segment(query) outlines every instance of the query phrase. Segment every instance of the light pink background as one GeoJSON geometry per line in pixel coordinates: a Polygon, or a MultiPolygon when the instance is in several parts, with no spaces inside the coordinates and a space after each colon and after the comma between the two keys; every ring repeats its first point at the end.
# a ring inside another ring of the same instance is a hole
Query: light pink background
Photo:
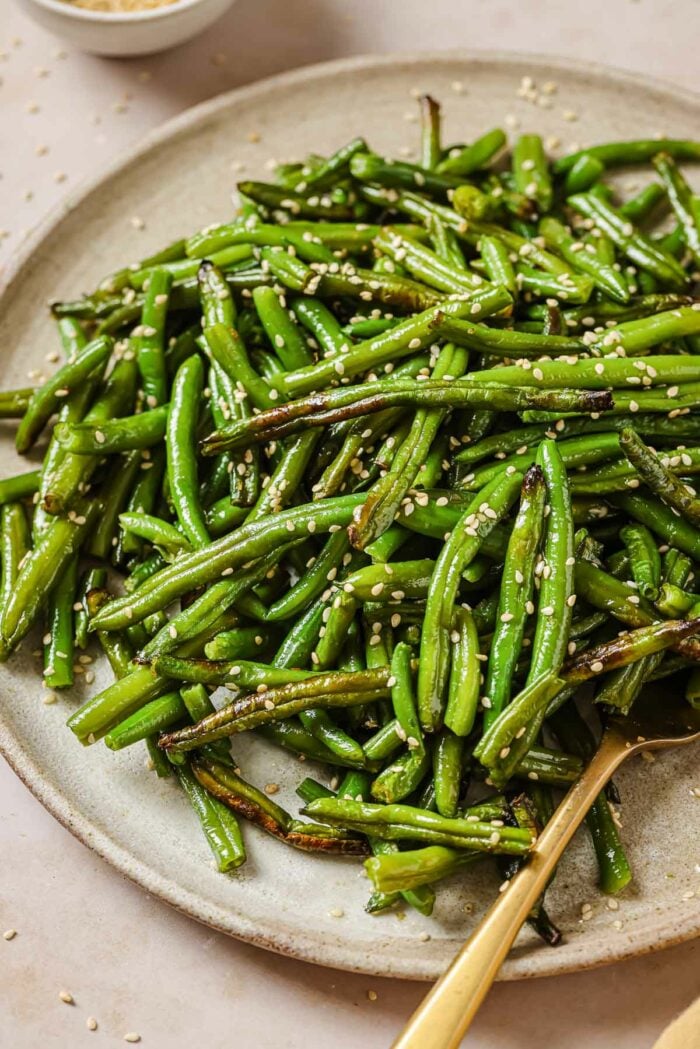
{"type": "MultiPolygon", "coordinates": [[[[75,840],[45,813],[4,764],[0,764],[0,929],[17,928],[17,937],[0,943],[0,1049],[71,1049],[84,1045],[120,1045],[126,1031],[139,1032],[147,1049],[384,1049],[420,997],[424,987],[319,969],[247,947],[186,920],[121,878],[75,840]],[[76,1005],[64,1005],[57,996],[62,989],[72,992],[76,1005]],[[98,1018],[98,1032],[87,1031],[86,1017],[98,1018]]],[[[0,265],[23,237],[74,186],[151,128],[184,108],[222,91],[283,69],[351,54],[455,47],[508,49],[556,54],[610,63],[700,89],[696,48],[700,33],[700,4],[693,0],[592,0],[577,4],[543,0],[240,0],[223,20],[197,40],[169,54],[134,60],[105,60],[77,54],[24,19],[7,0],[0,4],[0,265]]],[[[700,991],[698,947],[692,944],[587,974],[496,987],[472,1031],[468,1045],[484,1049],[649,1049],[666,1023],[700,991]]]]}

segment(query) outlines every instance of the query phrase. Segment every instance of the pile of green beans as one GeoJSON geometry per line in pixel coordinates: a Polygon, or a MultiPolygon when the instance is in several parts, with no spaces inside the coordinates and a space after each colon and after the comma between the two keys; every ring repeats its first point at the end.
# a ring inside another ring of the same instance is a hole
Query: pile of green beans
{"type": "MultiPolygon", "coordinates": [[[[513,877],[554,808],[554,792],[572,784],[596,747],[595,720],[627,713],[643,688],[669,674],[694,704],[700,693],[700,500],[694,482],[700,471],[700,205],[678,162],[700,161],[700,143],[672,140],[610,143],[552,161],[536,133],[508,141],[498,127],[467,144],[443,144],[438,103],[421,98],[420,162],[393,161],[356,138],[333,153],[279,166],[273,182],[245,181],[235,217],[178,240],[103,278],[91,294],[52,306],[65,359],[42,385],[0,393],[0,416],[17,420],[16,449],[25,456],[47,435],[43,464],[0,482],[0,658],[7,660],[31,631],[41,631],[44,686],[68,691],[101,646],[116,680],[70,712],[67,725],[81,743],[119,750],[145,741],[153,767],[188,799],[222,873],[246,862],[243,820],[304,851],[367,856],[371,914],[403,903],[430,914],[437,883],[478,861],[494,863],[496,878],[513,877]],[[241,731],[307,760],[297,814],[273,801],[279,785],[246,782],[233,755],[241,731]],[[649,180],[636,197],[622,199],[607,176],[624,165],[646,166],[649,180]],[[675,220],[671,234],[655,225],[664,212],[675,220]]],[[[605,893],[622,891],[632,876],[606,794],[601,794],[586,818],[605,893]]],[[[550,945],[561,938],[540,900],[529,922],[550,945]]]]}

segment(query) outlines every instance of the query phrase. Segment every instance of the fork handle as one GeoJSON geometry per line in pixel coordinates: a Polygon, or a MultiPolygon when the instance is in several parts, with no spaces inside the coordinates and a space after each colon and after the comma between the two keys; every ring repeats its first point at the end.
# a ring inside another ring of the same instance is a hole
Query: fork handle
{"type": "Polygon", "coordinates": [[[532,907],[543,891],[561,855],[598,794],[629,752],[620,737],[609,730],[604,735],[599,749],[579,779],[570,789],[539,837],[527,861],[491,907],[478,927],[457,955],[447,970],[422,1001],[391,1049],[456,1049],[475,1016],[532,907]]]}

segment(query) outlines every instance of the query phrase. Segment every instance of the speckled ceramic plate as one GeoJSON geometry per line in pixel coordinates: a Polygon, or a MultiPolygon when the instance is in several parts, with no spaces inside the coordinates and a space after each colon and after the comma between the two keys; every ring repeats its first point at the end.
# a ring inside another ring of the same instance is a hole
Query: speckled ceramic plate
{"type": "MultiPolygon", "coordinates": [[[[364,134],[378,150],[397,155],[416,144],[414,90],[428,91],[443,100],[446,140],[468,140],[483,129],[505,122],[560,138],[562,145],[664,132],[700,138],[700,112],[695,97],[621,73],[547,60],[481,53],[398,58],[359,58],[301,70],[217,98],[175,119],[79,195],[31,239],[7,280],[0,312],[3,386],[25,385],[27,368],[40,365],[57,340],[44,302],[90,289],[103,274],[175,237],[231,214],[232,163],[249,176],[265,176],[267,158],[298,158],[310,151],[328,152],[357,134],[364,134]],[[557,84],[549,109],[520,98],[516,90],[523,76],[557,84]],[[135,230],[133,216],[145,219],[145,229],[135,230]]],[[[7,759],[43,804],[85,843],[145,889],[204,923],[264,947],[325,965],[390,976],[436,978],[494,895],[499,880],[491,869],[471,870],[441,889],[432,920],[413,914],[370,917],[362,910],[369,889],[358,862],[308,856],[287,848],[251,828],[246,835],[251,859],[239,874],[225,878],[212,869],[207,847],[183,798],[170,782],[160,782],[146,770],[142,748],[115,755],[99,745],[83,750],[64,726],[66,716],[87,694],[80,686],[51,707],[41,705],[41,689],[29,642],[12,664],[1,666],[2,718],[0,744],[7,759]]],[[[690,791],[700,783],[696,751],[690,749],[629,767],[618,776],[623,800],[623,832],[636,880],[613,913],[598,893],[589,843],[582,835],[567,855],[550,894],[549,909],[566,934],[564,944],[555,950],[544,948],[524,931],[503,970],[503,978],[519,978],[585,968],[662,947],[700,933],[700,894],[685,901],[684,894],[697,887],[699,801],[690,791]],[[591,920],[580,922],[582,902],[594,905],[591,920]]],[[[280,782],[282,802],[296,808],[293,787],[312,768],[260,742],[240,740],[235,750],[246,775],[257,783],[280,782]]],[[[17,467],[5,441],[2,445],[2,470],[11,474],[17,467]]],[[[108,676],[101,667],[96,685],[108,676]]]]}

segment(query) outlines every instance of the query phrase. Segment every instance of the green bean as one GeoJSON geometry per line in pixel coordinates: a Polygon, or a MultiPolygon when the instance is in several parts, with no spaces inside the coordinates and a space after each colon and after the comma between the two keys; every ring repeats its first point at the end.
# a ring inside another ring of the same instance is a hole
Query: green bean
{"type": "MultiPolygon", "coordinates": [[[[385,333],[356,345],[343,354],[343,374],[350,378],[370,368],[380,367],[429,344],[433,338],[432,325],[439,313],[460,317],[470,314],[474,316],[488,316],[508,306],[511,300],[507,290],[500,288],[488,289],[474,292],[469,300],[443,302],[401,322],[385,333]]],[[[337,379],[336,361],[329,359],[319,362],[315,365],[289,372],[284,379],[285,390],[290,396],[301,395],[313,389],[321,389],[337,379]]]]}
{"type": "MultiPolygon", "coordinates": [[[[427,411],[419,410],[415,415],[409,431],[387,473],[372,485],[362,509],[354,518],[349,533],[352,545],[362,550],[390,526],[405,495],[418,476],[445,416],[445,412],[441,410],[427,411]]],[[[467,365],[467,354],[449,344],[441,350],[432,372],[435,381],[444,380],[448,375],[452,378],[460,378],[467,365]]]]}
{"type": "Polygon", "coordinates": [[[568,195],[586,191],[598,180],[605,170],[605,166],[598,158],[591,154],[582,152],[567,171],[565,182],[565,190],[568,195]]]}
{"type": "MultiPolygon", "coordinates": [[[[476,385],[498,382],[549,389],[562,388],[565,376],[567,383],[591,390],[609,388],[624,390],[636,384],[641,388],[633,394],[643,406],[646,391],[657,385],[676,382],[690,384],[697,379],[698,371],[694,358],[665,355],[647,357],[638,361],[626,357],[584,358],[546,361],[540,361],[533,365],[529,360],[520,365],[512,365],[470,373],[467,379],[476,385]]],[[[670,399],[666,390],[660,390],[667,408],[674,405],[676,395],[670,399]]],[[[615,394],[615,408],[619,407],[624,393],[615,394]]],[[[613,337],[609,345],[617,345],[613,337]]]]}
{"type": "Polygon", "coordinates": [[[696,633],[700,627],[700,618],[689,620],[670,620],[623,633],[611,641],[605,642],[587,649],[571,658],[565,665],[561,672],[562,678],[569,684],[579,684],[601,674],[638,661],[671,646],[696,633]]]}
{"type": "MultiPolygon", "coordinates": [[[[469,407],[500,411],[517,411],[535,408],[547,411],[603,411],[613,406],[612,397],[604,390],[573,390],[554,385],[538,391],[530,388],[538,382],[537,378],[530,380],[525,369],[498,369],[498,380],[490,383],[476,380],[487,373],[471,373],[462,380],[442,381],[430,379],[420,383],[410,379],[398,379],[391,382],[366,383],[363,387],[343,387],[297,400],[276,409],[264,411],[242,423],[237,423],[207,437],[202,444],[204,454],[212,454],[253,441],[276,440],[311,426],[321,426],[399,405],[422,407],[469,407]],[[526,386],[506,386],[506,374],[514,370],[525,377],[526,386]]],[[[539,366],[533,370],[539,374],[539,366]]],[[[489,373],[490,379],[496,369],[489,373]]]]}
{"type": "Polygon", "coordinates": [[[521,291],[528,292],[538,297],[551,298],[573,304],[588,303],[594,289],[593,279],[585,275],[567,273],[558,275],[554,275],[546,271],[538,270],[521,262],[517,266],[516,280],[521,291]]]}
{"type": "MultiPolygon", "coordinates": [[[[653,493],[663,500],[666,505],[684,518],[691,525],[700,526],[700,501],[697,497],[695,491],[680,480],[667,468],[651,448],[646,445],[631,427],[622,430],[620,437],[620,446],[625,455],[636,471],[653,493]]],[[[681,452],[679,467],[683,467],[687,458],[687,452],[681,452]]]]}
{"type": "MultiPolygon", "coordinates": [[[[605,892],[611,894],[617,893],[630,882],[632,875],[605,793],[601,791],[587,815],[586,820],[599,864],[601,889],[605,892]]],[[[590,731],[572,704],[557,714],[554,722],[557,735],[565,745],[584,758],[590,758],[594,750],[594,742],[590,731]]]]}
{"type": "Polygon", "coordinates": [[[272,632],[258,626],[250,627],[237,626],[233,629],[221,632],[205,645],[205,655],[212,660],[220,660],[249,659],[255,656],[261,649],[266,647],[274,636],[272,632]]]}
{"type": "Polygon", "coordinates": [[[132,333],[131,341],[134,349],[141,378],[146,402],[149,408],[153,408],[160,404],[167,402],[167,380],[164,351],[165,321],[169,306],[172,283],[172,276],[167,270],[155,269],[150,273],[141,313],[141,323],[132,333]]]}
{"type": "Polygon", "coordinates": [[[124,531],[145,539],[152,545],[156,547],[163,556],[171,560],[183,551],[189,551],[193,548],[189,541],[176,526],[169,523],[160,518],[145,514],[125,512],[120,514],[119,519],[120,525],[124,531]]]}
{"type": "Polygon", "coordinates": [[[471,612],[465,608],[456,607],[453,616],[453,628],[450,635],[452,646],[447,705],[445,712],[445,724],[457,737],[465,737],[472,731],[477,711],[480,683],[479,654],[479,644],[475,619],[471,612]]]}
{"type": "Polygon", "coordinates": [[[32,470],[22,474],[0,480],[0,506],[10,503],[26,499],[32,496],[38,491],[41,475],[41,470],[32,470]]]}
{"type": "Polygon", "coordinates": [[[88,628],[89,620],[88,597],[91,591],[103,589],[106,583],[107,575],[106,569],[99,567],[86,570],[80,581],[77,592],[77,599],[73,608],[75,612],[74,623],[74,641],[76,646],[82,650],[86,649],[88,642],[88,628]]]}
{"type": "Polygon", "coordinates": [[[458,294],[473,291],[484,285],[483,279],[470,271],[463,263],[461,270],[456,270],[451,261],[444,261],[432,250],[415,239],[398,234],[391,226],[381,231],[375,240],[375,247],[398,262],[417,279],[442,292],[458,294]]]}
{"type": "Polygon", "coordinates": [[[153,410],[128,417],[107,421],[99,428],[90,423],[59,423],[54,429],[54,437],[65,450],[76,454],[89,455],[103,455],[153,447],[161,442],[165,436],[166,424],[169,406],[165,404],[153,410]]]}
{"type": "Polygon", "coordinates": [[[274,470],[267,485],[263,490],[256,504],[246,519],[249,524],[271,513],[279,512],[284,506],[295,498],[320,436],[319,431],[308,431],[289,441],[274,470]]]}
{"type": "Polygon", "coordinates": [[[484,235],[479,242],[479,248],[488,277],[494,284],[506,287],[510,294],[515,296],[517,291],[517,284],[515,271],[506,245],[496,236],[484,235]]]}
{"type": "Polygon", "coordinates": [[[352,205],[333,202],[331,196],[325,194],[306,196],[287,188],[268,183],[252,181],[238,182],[238,189],[240,193],[268,209],[289,211],[293,216],[305,218],[323,218],[342,221],[353,218],[356,212],[352,205]]]}
{"type": "Polygon", "coordinates": [[[221,580],[211,586],[194,601],[171,618],[145,646],[141,654],[146,659],[178,650],[183,641],[190,641],[200,635],[202,631],[211,629],[218,624],[223,629],[235,626],[236,622],[221,626],[221,617],[231,609],[243,594],[262,581],[270,567],[274,565],[283,551],[275,551],[241,572],[235,580],[221,580]]]}
{"type": "Polygon", "coordinates": [[[22,504],[18,502],[7,502],[0,507],[0,559],[1,573],[0,596],[2,608],[6,607],[14,592],[17,579],[26,556],[30,548],[31,542],[26,513],[22,504]]]}
{"type": "MultiPolygon", "coordinates": [[[[132,669],[127,673],[120,672],[121,676],[111,685],[83,704],[68,720],[68,726],[84,745],[93,743],[126,717],[149,701],[162,695],[171,690],[169,679],[155,675],[148,666],[132,669]]],[[[219,619],[187,640],[180,639],[178,643],[180,655],[185,658],[198,653],[206,642],[219,631],[219,619]]],[[[98,629],[98,636],[102,642],[104,632],[98,629]]],[[[115,653],[119,661],[118,666],[123,666],[122,658],[115,653]]],[[[230,619],[226,623],[226,627],[231,626],[230,619]]],[[[100,607],[98,602],[95,612],[100,607]]]]}
{"type": "Polygon", "coordinates": [[[424,778],[430,766],[430,756],[426,750],[410,749],[401,753],[387,765],[383,769],[372,783],[371,788],[372,797],[388,805],[401,801],[413,793],[418,787],[424,778]]]}
{"type": "Polygon", "coordinates": [[[50,688],[63,688],[72,686],[74,678],[73,668],[74,638],[74,607],[76,596],[77,570],[77,558],[74,557],[67,565],[49,597],[47,616],[47,636],[44,640],[44,684],[50,688]]]}
{"type": "Polygon", "coordinates": [[[413,189],[418,185],[422,191],[444,197],[449,190],[458,187],[462,181],[461,177],[436,171],[432,171],[420,166],[401,161],[388,162],[375,153],[356,153],[350,161],[350,172],[358,181],[377,183],[383,187],[413,189]]]}
{"type": "Polygon", "coordinates": [[[32,626],[46,597],[50,594],[92,527],[99,510],[99,502],[93,501],[84,507],[84,512],[76,513],[66,518],[56,518],[41,536],[37,544],[23,559],[11,593],[0,614],[0,642],[2,654],[5,658],[20,642],[32,626]]]}
{"type": "Polygon", "coordinates": [[[315,672],[288,668],[274,668],[263,664],[241,659],[233,661],[196,658],[183,658],[163,652],[156,652],[147,660],[155,672],[171,679],[209,685],[226,685],[239,690],[253,689],[262,686],[261,692],[294,682],[309,680],[315,672]]]}
{"type": "Polygon", "coordinates": [[[180,367],[174,379],[167,421],[167,455],[170,484],[177,517],[186,536],[195,549],[205,547],[210,542],[203,510],[197,498],[197,466],[194,442],[194,434],[199,403],[203,387],[203,366],[200,357],[194,356],[187,359],[180,367]]]}
{"type": "Polygon", "coordinates": [[[267,383],[252,367],[241,339],[236,331],[220,323],[216,323],[205,327],[204,338],[212,356],[241,392],[242,398],[249,397],[254,408],[263,409],[268,408],[274,403],[276,391],[270,389],[267,383]]]}
{"type": "Polygon", "coordinates": [[[700,159],[700,144],[689,140],[653,139],[607,143],[603,145],[585,147],[586,149],[568,154],[554,162],[553,168],[556,175],[564,174],[569,171],[583,153],[601,161],[607,168],[617,166],[634,165],[650,161],[660,151],[667,153],[675,159],[694,161],[700,159]]]}
{"type": "Polygon", "coordinates": [[[236,869],[246,861],[246,851],[236,816],[217,798],[212,796],[186,765],[176,766],[178,779],[199,820],[208,843],[216,861],[217,869],[223,873],[236,869]]]}
{"type": "Polygon", "coordinates": [[[700,209],[690,187],[677,167],[673,158],[667,153],[661,152],[653,158],[654,165],[664,184],[668,198],[678,221],[681,227],[684,241],[696,264],[700,264],[700,209]]]}
{"type": "Polygon", "coordinates": [[[101,512],[86,546],[86,552],[92,556],[106,561],[112,549],[120,513],[127,501],[132,490],[142,463],[140,451],[132,451],[114,461],[114,464],[106,481],[105,490],[101,498],[101,512]]]}
{"type": "MultiPolygon", "coordinates": [[[[545,478],[549,510],[543,546],[543,567],[538,598],[537,617],[530,664],[524,694],[529,697],[528,688],[532,686],[534,696],[538,697],[538,683],[547,699],[535,702],[526,730],[497,749],[506,753],[489,775],[497,785],[505,782],[517,769],[519,762],[534,744],[546,713],[547,705],[559,689],[550,689],[547,678],[552,681],[560,672],[566,654],[574,601],[574,577],[573,524],[571,504],[565,468],[555,442],[547,439],[540,444],[537,459],[545,478]]],[[[492,732],[511,709],[507,709],[492,725],[492,732]]],[[[525,703],[530,710],[530,698],[525,703]]]]}
{"type": "Polygon", "coordinates": [[[626,284],[622,276],[612,266],[602,263],[595,254],[589,253],[583,243],[574,239],[562,224],[552,217],[545,217],[540,221],[539,230],[549,247],[557,250],[575,270],[590,276],[597,288],[618,302],[627,303],[630,297],[626,284]]]}
{"type": "Polygon", "coordinates": [[[620,531],[620,536],[629,554],[633,578],[640,593],[646,598],[653,601],[657,599],[661,577],[661,560],[657,544],[651,533],[644,525],[636,524],[630,524],[623,527],[620,531]]]}
{"type": "Polygon", "coordinates": [[[104,742],[109,749],[118,751],[170,728],[183,720],[187,715],[187,710],[178,692],[171,692],[152,700],[117,724],[104,736],[104,742]]]}
{"type": "Polygon", "coordinates": [[[698,595],[692,594],[669,582],[664,582],[658,590],[654,602],[655,606],[663,615],[673,618],[684,615],[698,602],[698,595]]]}
{"type": "Polygon", "coordinates": [[[545,353],[550,356],[574,356],[584,351],[584,344],[577,338],[553,335],[547,336],[508,329],[492,329],[484,325],[452,318],[440,318],[435,325],[435,330],[440,336],[490,356],[518,358],[538,357],[545,353]]]}
{"type": "Polygon", "coordinates": [[[177,751],[191,749],[205,743],[280,719],[316,707],[350,706],[388,696],[388,668],[349,674],[337,673],[331,674],[319,673],[309,676],[307,680],[296,680],[291,683],[244,696],[201,721],[198,725],[185,727],[178,732],[163,736],[161,746],[165,749],[177,751]]]}
{"type": "Polygon", "coordinates": [[[336,754],[305,730],[294,717],[284,721],[259,726],[254,730],[256,735],[260,736],[294,753],[298,758],[300,754],[305,758],[323,763],[332,767],[345,768],[355,766],[336,754]]]}
{"type": "Polygon", "coordinates": [[[450,818],[457,816],[462,774],[462,769],[465,741],[463,737],[456,735],[447,727],[442,728],[432,748],[434,786],[437,811],[443,816],[450,818]]]}
{"type": "Polygon", "coordinates": [[[365,868],[372,883],[376,890],[383,893],[404,892],[438,881],[455,873],[464,867],[470,865],[478,858],[479,854],[466,852],[444,846],[434,845],[417,849],[387,852],[375,856],[365,861],[365,868]]]}
{"type": "Polygon", "coordinates": [[[253,302],[271,345],[287,370],[304,367],[312,363],[312,358],[304,337],[281,302],[278,294],[274,289],[267,287],[255,288],[253,295],[253,302]]]}
{"type": "Polygon", "coordinates": [[[101,336],[83,348],[74,359],[61,366],[45,383],[34,391],[17,431],[15,440],[17,451],[22,454],[27,452],[33,445],[51,416],[66,397],[92,374],[101,374],[112,351],[112,341],[101,336]]]}
{"type": "Polygon", "coordinates": [[[595,222],[598,227],[611,238],[618,248],[639,268],[648,272],[663,284],[678,289],[684,288],[686,281],[685,273],[674,257],[653,242],[610,205],[591,193],[574,194],[568,198],[568,204],[577,211],[595,222]]]}
{"type": "Polygon", "coordinates": [[[458,150],[450,150],[447,156],[438,164],[437,169],[441,173],[457,175],[462,177],[467,176],[484,167],[500,152],[506,143],[506,134],[499,128],[490,131],[477,139],[470,145],[458,150]]]}
{"type": "Polygon", "coordinates": [[[521,650],[526,622],[534,591],[535,567],[544,521],[545,500],[547,492],[544,475],[540,466],[534,465],[523,477],[519,510],[510,537],[502,577],[495,630],[490,649],[485,690],[484,730],[490,728],[510,699],[513,672],[521,650]]]}
{"type": "MultiPolygon", "coordinates": [[[[99,456],[84,456],[65,453],[50,474],[42,478],[43,499],[42,504],[49,514],[54,515],[68,512],[79,495],[87,492],[91,478],[99,462],[99,456]]],[[[136,382],[136,367],[133,359],[123,357],[116,364],[84,419],[87,424],[98,426],[108,420],[122,415],[128,406],[133,406],[136,382]]]]}
{"type": "Polygon", "coordinates": [[[521,855],[526,854],[533,842],[530,832],[515,828],[504,827],[495,832],[492,824],[460,818],[448,818],[406,805],[396,804],[381,805],[344,799],[328,798],[314,800],[304,808],[305,814],[330,823],[357,830],[371,828],[371,833],[383,838],[405,840],[424,840],[439,844],[443,843],[466,849],[477,849],[491,852],[521,855]]]}
{"type": "Polygon", "coordinates": [[[673,510],[659,500],[639,495],[626,494],[613,496],[611,501],[630,516],[640,523],[645,525],[665,542],[677,547],[696,561],[700,559],[700,533],[690,524],[674,514],[673,510]]]}
{"type": "Polygon", "coordinates": [[[535,200],[540,214],[550,210],[553,192],[552,185],[542,141],[539,135],[525,134],[519,137],[513,149],[512,159],[515,188],[529,198],[535,200]]]}
{"type": "MultiPolygon", "coordinates": [[[[185,240],[179,239],[135,264],[136,270],[155,267],[161,263],[166,264],[181,259],[185,252],[185,240]]],[[[129,286],[131,276],[135,269],[130,266],[119,270],[102,279],[98,285],[97,293],[110,294],[121,291],[129,286]]]]}
{"type": "Polygon", "coordinates": [[[20,389],[4,391],[0,392],[0,419],[5,419],[20,418],[25,414],[28,407],[35,392],[35,387],[29,387],[20,389]]]}
{"type": "Polygon", "coordinates": [[[364,840],[330,828],[296,821],[284,810],[263,793],[234,773],[232,769],[216,761],[197,759],[191,767],[200,784],[232,810],[239,813],[279,839],[288,844],[305,850],[357,855],[364,855],[368,852],[364,840]]]}
{"type": "Polygon", "coordinates": [[[514,760],[508,761],[516,741],[523,738],[522,727],[533,723],[533,719],[545,711],[549,702],[564,686],[565,682],[553,669],[543,670],[538,676],[529,675],[529,679],[524,688],[496,719],[482,737],[474,751],[475,756],[489,771],[491,777],[497,785],[507,780],[514,760]],[[494,774],[498,770],[498,779],[494,779],[494,774]]]}
{"type": "Polygon", "coordinates": [[[423,736],[417,714],[411,671],[411,648],[404,642],[399,642],[394,649],[391,661],[391,695],[393,708],[400,732],[397,729],[397,735],[406,740],[410,748],[418,754],[424,753],[425,747],[423,736]]]}
{"type": "Polygon", "coordinates": [[[620,212],[627,218],[636,223],[643,221],[650,216],[665,197],[664,188],[657,182],[653,181],[644,187],[633,197],[627,200],[620,208],[620,212]]]}
{"type": "Polygon", "coordinates": [[[421,639],[421,654],[418,681],[418,705],[421,724],[426,731],[436,731],[444,718],[444,694],[447,683],[449,666],[449,641],[453,608],[461,573],[478,552],[483,538],[508,511],[517,496],[522,476],[517,473],[484,488],[468,506],[441,551],[432,574],[426,609],[426,618],[421,639]]]}
{"type": "MultiPolygon", "coordinates": [[[[136,290],[145,290],[156,270],[169,272],[175,286],[183,281],[196,276],[202,264],[205,260],[201,258],[180,258],[175,260],[161,264],[156,267],[147,266],[131,271],[129,277],[129,285],[136,290]]],[[[250,245],[241,244],[229,246],[218,252],[211,253],[206,261],[214,265],[224,272],[235,268],[253,257],[253,250],[250,245]]]]}

